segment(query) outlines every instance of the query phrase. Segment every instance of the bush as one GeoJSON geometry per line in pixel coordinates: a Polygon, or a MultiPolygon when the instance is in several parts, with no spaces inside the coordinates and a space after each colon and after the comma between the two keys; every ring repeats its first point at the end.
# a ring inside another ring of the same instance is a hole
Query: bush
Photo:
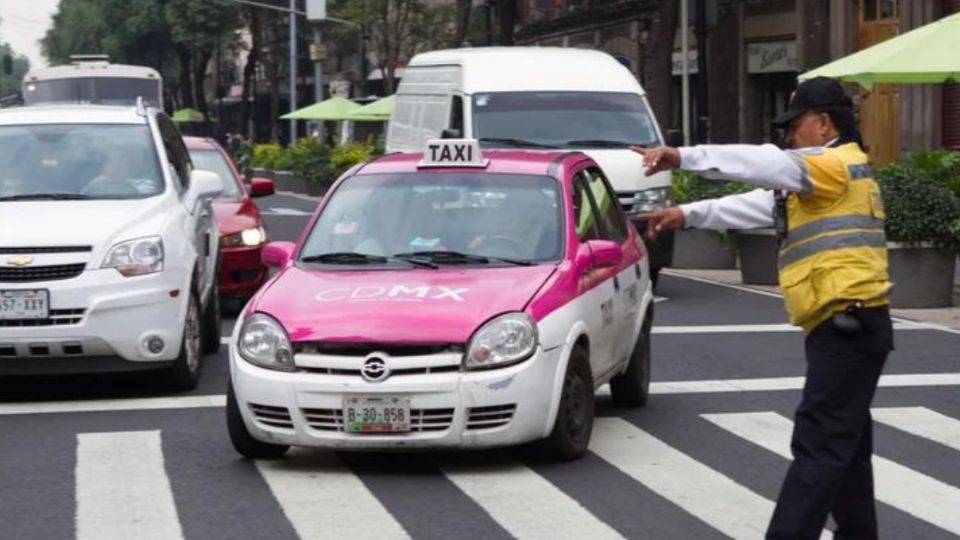
{"type": "Polygon", "coordinates": [[[918,151],[908,152],[905,156],[901,165],[909,169],[918,170],[927,174],[935,181],[951,189],[956,195],[960,197],[960,152],[940,149],[933,151],[918,151]]]}
{"type": "Polygon", "coordinates": [[[877,178],[882,191],[882,198],[886,216],[885,223],[886,234],[889,241],[913,245],[924,243],[931,243],[938,247],[954,249],[960,246],[960,198],[952,191],[926,171],[897,165],[880,168],[877,172],[877,178]]]}
{"type": "Polygon", "coordinates": [[[757,188],[748,184],[732,181],[722,181],[705,179],[695,173],[678,169],[673,171],[672,181],[673,199],[676,204],[681,204],[703,200],[717,198],[729,195],[747,192],[757,188]]]}
{"type": "Polygon", "coordinates": [[[372,145],[368,144],[353,142],[348,143],[336,146],[332,149],[331,156],[331,162],[334,178],[338,177],[354,165],[368,160],[373,156],[375,149],[372,145]]]}
{"type": "Polygon", "coordinates": [[[260,144],[254,145],[252,152],[251,167],[258,167],[273,170],[284,170],[284,148],[277,144],[260,144]]]}
{"type": "Polygon", "coordinates": [[[305,137],[297,140],[295,144],[286,149],[287,158],[289,159],[292,172],[298,176],[305,178],[311,182],[328,182],[331,175],[330,164],[331,150],[319,140],[313,137],[305,137]]]}

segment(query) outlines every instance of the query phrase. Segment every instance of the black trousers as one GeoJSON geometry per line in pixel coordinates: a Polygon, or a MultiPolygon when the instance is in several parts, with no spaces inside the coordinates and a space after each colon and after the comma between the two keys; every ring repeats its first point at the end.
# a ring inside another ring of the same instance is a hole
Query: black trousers
{"type": "Polygon", "coordinates": [[[802,540],[819,538],[828,517],[832,515],[838,526],[835,539],[873,539],[878,537],[871,459],[872,451],[872,420],[869,409],[882,369],[893,344],[893,332],[888,307],[861,309],[857,314],[863,328],[857,333],[844,333],[828,319],[808,334],[805,341],[807,374],[801,402],[796,412],[791,447],[794,459],[785,478],[766,537],[772,540],[802,540]]]}

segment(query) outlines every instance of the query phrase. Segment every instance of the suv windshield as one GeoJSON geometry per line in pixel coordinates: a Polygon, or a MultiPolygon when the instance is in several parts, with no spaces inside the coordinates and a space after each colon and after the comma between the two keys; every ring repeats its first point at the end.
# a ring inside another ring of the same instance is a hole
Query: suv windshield
{"type": "Polygon", "coordinates": [[[314,259],[325,254],[344,254],[425,259],[435,264],[486,264],[551,261],[560,258],[562,237],[559,183],[553,178],[538,176],[462,172],[458,173],[413,173],[362,175],[349,178],[334,192],[309,235],[301,259],[314,259]]]}
{"type": "Polygon", "coordinates": [[[635,94],[607,92],[500,92],[496,93],[478,93],[473,96],[473,123],[475,136],[487,147],[608,148],[626,148],[630,145],[659,145],[656,128],[652,117],[641,96],[635,94]]]}
{"type": "Polygon", "coordinates": [[[238,197],[241,193],[237,181],[232,170],[221,153],[215,150],[189,150],[191,160],[196,169],[204,170],[217,173],[221,179],[223,186],[223,190],[220,197],[225,198],[238,197]]]}
{"type": "Polygon", "coordinates": [[[164,186],[152,140],[148,127],[144,125],[57,124],[53,125],[0,125],[0,200],[35,198],[68,199],[136,199],[149,197],[162,193],[164,186]]]}

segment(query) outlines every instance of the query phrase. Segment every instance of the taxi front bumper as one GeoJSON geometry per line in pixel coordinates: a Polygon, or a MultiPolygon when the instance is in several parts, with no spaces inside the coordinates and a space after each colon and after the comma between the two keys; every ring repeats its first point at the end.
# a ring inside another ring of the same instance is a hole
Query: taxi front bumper
{"type": "Polygon", "coordinates": [[[552,428],[558,395],[554,386],[564,349],[538,350],[532,358],[515,365],[495,370],[394,375],[382,382],[370,383],[359,376],[308,372],[287,373],[260,368],[241,359],[232,343],[230,349],[231,375],[238,406],[246,426],[253,437],[266,443],[357,450],[496,447],[516,445],[546,437],[552,428]],[[347,433],[344,427],[344,398],[361,396],[410,398],[411,431],[393,434],[347,433]]]}

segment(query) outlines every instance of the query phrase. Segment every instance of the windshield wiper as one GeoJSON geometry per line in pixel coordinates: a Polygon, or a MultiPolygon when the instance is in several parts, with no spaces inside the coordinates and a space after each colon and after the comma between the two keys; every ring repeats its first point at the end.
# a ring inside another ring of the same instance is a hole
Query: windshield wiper
{"type": "Polygon", "coordinates": [[[389,260],[385,257],[354,252],[332,252],[328,253],[304,256],[300,260],[304,262],[315,262],[333,264],[384,264],[389,260]]]}
{"type": "Polygon", "coordinates": [[[573,140],[565,142],[565,146],[573,148],[584,147],[624,148],[628,148],[632,146],[643,146],[637,143],[616,140],[596,139],[585,139],[583,140],[573,140]]]}
{"type": "Polygon", "coordinates": [[[523,266],[532,266],[538,264],[531,260],[484,256],[461,253],[462,252],[439,250],[441,251],[423,251],[400,253],[393,255],[394,257],[401,258],[425,257],[436,263],[445,264],[468,264],[472,263],[487,264],[494,261],[523,266]]]}
{"type": "Polygon", "coordinates": [[[34,200],[86,200],[98,198],[83,194],[61,193],[35,193],[33,194],[25,194],[6,196],[0,197],[0,201],[11,201],[34,200]]]}
{"type": "Polygon", "coordinates": [[[478,142],[485,143],[504,144],[516,147],[539,148],[548,149],[556,147],[531,141],[513,138],[480,138],[478,142]]]}

